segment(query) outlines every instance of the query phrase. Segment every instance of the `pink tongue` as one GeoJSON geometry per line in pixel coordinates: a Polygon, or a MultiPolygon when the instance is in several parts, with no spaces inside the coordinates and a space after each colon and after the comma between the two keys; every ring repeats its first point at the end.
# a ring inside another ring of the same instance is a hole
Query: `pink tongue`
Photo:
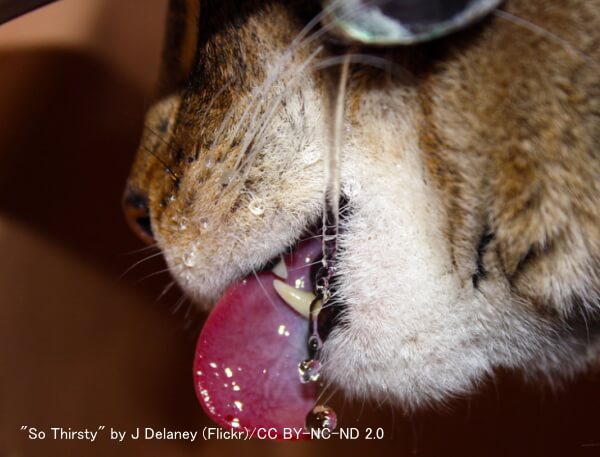
{"type": "MultiPolygon", "coordinates": [[[[315,383],[301,384],[297,364],[308,357],[307,345],[308,321],[285,303],[273,288],[273,279],[279,279],[271,271],[254,276],[250,276],[229,288],[217,304],[207,320],[197,342],[194,366],[194,378],[196,393],[205,412],[219,425],[229,428],[244,428],[265,427],[277,429],[280,438],[284,427],[303,428],[306,416],[316,403],[317,389],[315,383]]],[[[293,253],[284,257],[288,272],[288,278],[282,281],[304,290],[313,290],[310,278],[310,266],[321,253],[321,243],[319,239],[313,239],[299,244],[293,253]]]]}

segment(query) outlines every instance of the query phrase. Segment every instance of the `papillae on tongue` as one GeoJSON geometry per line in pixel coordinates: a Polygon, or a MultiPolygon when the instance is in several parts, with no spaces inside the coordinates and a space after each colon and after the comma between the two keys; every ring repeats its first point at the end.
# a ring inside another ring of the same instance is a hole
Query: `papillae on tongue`
{"type": "Polygon", "coordinates": [[[270,271],[249,276],[227,290],[207,319],[197,342],[193,372],[196,393],[203,408],[212,420],[224,427],[237,429],[242,428],[266,427],[277,429],[281,437],[283,427],[303,428],[306,417],[315,404],[318,392],[316,383],[301,384],[298,368],[299,363],[308,358],[307,340],[308,332],[308,321],[284,302],[273,288],[273,280],[279,279],[294,287],[312,292],[310,274],[311,266],[321,254],[321,242],[319,238],[313,238],[298,245],[292,253],[284,257],[288,277],[283,280],[270,271]]]}

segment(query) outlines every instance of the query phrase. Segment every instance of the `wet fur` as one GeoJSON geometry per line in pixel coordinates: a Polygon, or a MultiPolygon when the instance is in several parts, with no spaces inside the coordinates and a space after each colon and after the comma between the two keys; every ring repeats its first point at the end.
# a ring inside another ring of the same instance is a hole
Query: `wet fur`
{"type": "MultiPolygon", "coordinates": [[[[467,391],[499,367],[520,370],[525,376],[560,381],[596,364],[600,347],[599,293],[600,289],[600,153],[600,0],[508,0],[501,9],[515,16],[493,15],[481,24],[439,42],[408,49],[361,49],[360,54],[376,57],[378,65],[352,64],[347,90],[340,182],[347,204],[343,211],[335,300],[341,308],[340,321],[325,345],[327,378],[349,395],[385,399],[409,408],[443,400],[467,391]]],[[[154,233],[175,278],[200,306],[210,306],[228,285],[250,273],[293,244],[322,216],[325,167],[331,136],[332,108],[339,67],[316,68],[325,59],[342,55],[347,49],[321,38],[290,50],[290,44],[319,9],[281,1],[203,2],[173,0],[160,98],[149,113],[144,137],[128,185],[148,197],[154,233]],[[248,206],[262,208],[256,216],[248,206]]]]}

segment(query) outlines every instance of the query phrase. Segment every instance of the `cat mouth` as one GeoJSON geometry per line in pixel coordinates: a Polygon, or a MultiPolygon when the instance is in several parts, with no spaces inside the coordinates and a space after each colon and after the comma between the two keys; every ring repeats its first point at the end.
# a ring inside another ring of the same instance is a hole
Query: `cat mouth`
{"type": "MultiPolygon", "coordinates": [[[[316,297],[314,290],[323,252],[322,237],[313,233],[299,241],[287,254],[281,256],[258,273],[253,273],[229,287],[217,303],[208,318],[197,341],[193,371],[195,390],[202,408],[214,422],[226,428],[250,430],[258,428],[276,430],[277,437],[282,437],[284,428],[304,429],[307,416],[315,406],[319,393],[318,373],[308,373],[299,367],[301,363],[310,359],[308,344],[310,307],[316,297]]],[[[335,313],[328,311],[319,314],[318,334],[324,339],[337,319],[335,313]]]]}

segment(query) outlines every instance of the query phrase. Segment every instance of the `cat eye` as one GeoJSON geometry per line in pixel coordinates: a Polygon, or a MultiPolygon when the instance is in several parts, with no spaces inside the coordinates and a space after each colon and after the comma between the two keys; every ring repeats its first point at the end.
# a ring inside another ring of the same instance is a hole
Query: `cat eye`
{"type": "Polygon", "coordinates": [[[502,0],[323,0],[324,13],[322,21],[332,34],[350,43],[381,46],[408,45],[433,40],[464,28],[481,19],[498,7],[502,0]]]}
{"type": "Polygon", "coordinates": [[[149,208],[147,198],[140,193],[129,188],[126,188],[123,198],[123,209],[127,223],[135,234],[141,239],[148,244],[154,244],[155,242],[151,224],[149,208]]]}

